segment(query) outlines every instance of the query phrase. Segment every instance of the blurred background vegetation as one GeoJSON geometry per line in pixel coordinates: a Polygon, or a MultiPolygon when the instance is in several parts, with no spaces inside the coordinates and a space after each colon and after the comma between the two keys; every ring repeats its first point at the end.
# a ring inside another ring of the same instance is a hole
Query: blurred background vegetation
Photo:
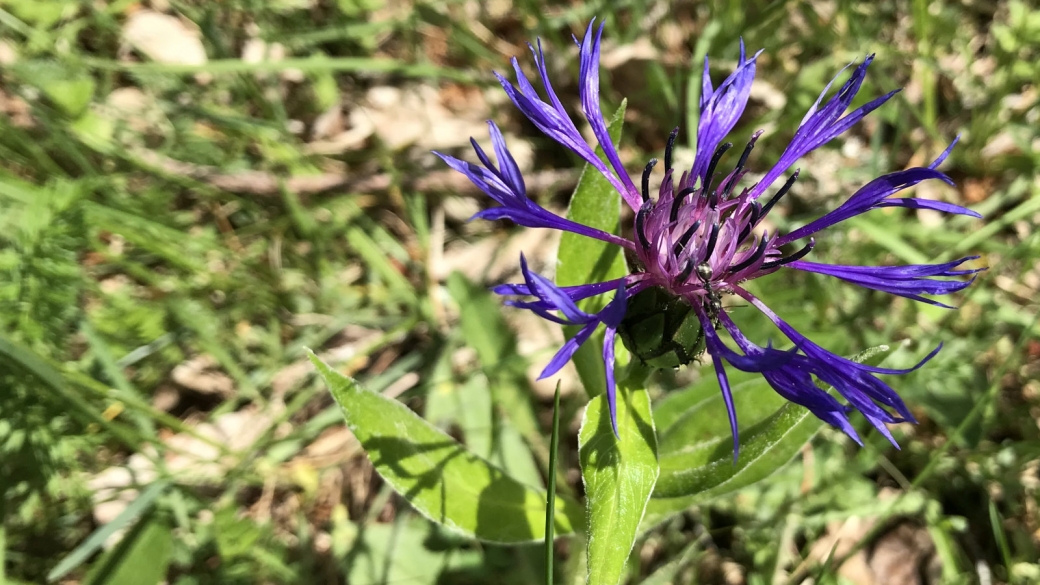
{"type": "MultiPolygon", "coordinates": [[[[1030,1],[704,2],[633,0],[545,3],[528,0],[151,0],[0,0],[0,569],[9,583],[537,583],[542,573],[537,549],[495,547],[461,540],[418,517],[380,482],[304,357],[306,346],[377,391],[402,400],[521,477],[542,481],[552,388],[531,382],[561,333],[490,301],[480,286],[514,278],[520,250],[551,274],[557,239],[552,234],[465,220],[489,201],[428,154],[434,148],[466,157],[469,135],[486,144],[485,118],[503,126],[534,198],[562,211],[580,165],[513,111],[490,75],[516,54],[530,72],[526,41],[541,37],[556,89],[577,112],[576,49],[571,40],[594,15],[607,22],[602,74],[605,112],[629,98],[621,156],[633,170],[660,153],[672,126],[688,146],[702,58],[710,53],[717,81],[732,69],[741,36],[751,50],[764,47],[749,107],[732,140],[766,129],[749,167],[762,170],[775,160],[824,84],[847,63],[877,52],[860,100],[903,86],[898,97],[840,139],[800,163],[803,178],[774,222],[781,229],[817,216],[877,174],[931,161],[958,133],[963,139],[945,166],[957,188],[919,186],[917,193],[973,206],[986,221],[896,210],[875,212],[820,240],[819,259],[854,264],[915,263],[979,254],[988,270],[945,312],[807,274],[759,283],[758,292],[779,312],[833,351],[852,353],[880,343],[913,340],[900,354],[907,364],[943,341],[940,355],[913,375],[891,379],[922,423],[897,427],[900,452],[873,434],[863,449],[825,429],[790,466],[760,485],[688,511],[638,540],[630,562],[630,583],[1037,583],[1040,542],[1040,345],[1036,294],[1040,286],[1040,87],[1040,11],[1030,1]],[[459,298],[477,314],[459,327],[459,298]],[[504,391],[501,371],[516,372],[504,391]],[[485,351],[491,330],[499,351],[485,351]]],[[[579,491],[574,423],[585,399],[572,373],[564,372],[566,490],[579,491]]],[[[561,580],[577,576],[578,543],[560,542],[561,580]]],[[[745,309],[736,313],[760,343],[774,335],[745,309]]],[[[660,378],[661,389],[695,383],[698,367],[660,378]]]]}

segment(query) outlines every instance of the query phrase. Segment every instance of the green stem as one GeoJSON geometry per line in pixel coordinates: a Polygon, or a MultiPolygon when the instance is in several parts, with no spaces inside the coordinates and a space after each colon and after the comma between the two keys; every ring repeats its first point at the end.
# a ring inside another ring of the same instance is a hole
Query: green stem
{"type": "Polygon", "coordinates": [[[0,585],[4,585],[7,583],[5,570],[6,560],[6,532],[4,511],[0,511],[0,585]]]}
{"type": "Polygon", "coordinates": [[[644,389],[648,378],[653,373],[654,369],[644,363],[638,358],[634,356],[633,357],[620,381],[620,385],[625,388],[630,390],[637,389],[644,389]]]}
{"type": "Polygon", "coordinates": [[[549,465],[547,495],[545,535],[546,575],[546,585],[552,585],[554,577],[553,563],[554,559],[554,527],[557,457],[559,441],[560,382],[557,382],[554,398],[553,423],[549,456],[549,465]]]}

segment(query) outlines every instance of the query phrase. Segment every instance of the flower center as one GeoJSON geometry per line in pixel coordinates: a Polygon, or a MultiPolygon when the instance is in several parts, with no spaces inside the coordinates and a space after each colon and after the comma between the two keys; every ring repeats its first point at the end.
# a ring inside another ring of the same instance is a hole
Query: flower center
{"type": "Polygon", "coordinates": [[[813,243],[785,258],[766,233],[754,234],[754,228],[777,201],[789,192],[798,176],[797,171],[764,206],[750,196],[748,189],[734,190],[745,173],[744,167],[760,133],[756,133],[747,144],[736,166],[729,172],[717,176],[715,171],[723,155],[733,146],[727,142],[718,147],[701,175],[684,172],[677,183],[673,180],[672,151],[677,132],[672,131],[665,152],[665,175],[656,200],[649,197],[649,177],[658,160],[652,159],[643,171],[642,182],[643,205],[637,213],[635,223],[636,254],[654,284],[692,304],[699,302],[714,319],[721,307],[720,297],[732,284],[773,271],[782,265],[805,256],[812,248],[813,243]]]}

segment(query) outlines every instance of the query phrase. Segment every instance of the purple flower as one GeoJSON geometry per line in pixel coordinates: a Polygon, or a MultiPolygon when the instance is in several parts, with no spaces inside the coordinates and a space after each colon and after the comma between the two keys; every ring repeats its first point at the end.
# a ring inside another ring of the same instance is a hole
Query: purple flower
{"type": "Polygon", "coordinates": [[[582,326],[578,333],[561,348],[542,372],[542,378],[556,373],[602,323],[606,330],[603,357],[607,375],[606,394],[616,434],[614,340],[619,331],[627,345],[632,342],[641,301],[651,302],[648,318],[660,314],[669,335],[685,336],[685,341],[650,350],[629,346],[637,358],[652,364],[670,347],[678,352],[669,365],[686,364],[704,350],[710,356],[726,403],[737,457],[738,426],[724,364],[746,371],[760,373],[779,394],[860,441],[846,415],[858,409],[877,430],[892,441],[885,424],[915,420],[900,398],[878,375],[907,373],[921,366],[938,352],[939,347],[909,371],[879,368],[845,359],[806,339],[742,286],[745,281],[792,269],[830,275],[858,285],[941,306],[948,306],[921,295],[947,295],[969,286],[979,269],[957,269],[975,256],[937,265],[881,266],[844,266],[805,261],[814,246],[812,235],[849,218],[882,207],[924,208],[978,217],[977,213],[957,205],[894,195],[925,180],[953,181],[936,169],[949,154],[953,144],[929,166],[890,173],[867,183],[838,208],[785,235],[755,229],[798,179],[797,168],[780,184],[780,179],[798,159],[836,137],[896,94],[894,90],[847,113],[861,86],[873,56],[864,59],[835,94],[826,99],[831,83],[808,111],[781,157],[757,184],[745,184],[745,165],[761,132],[753,134],[733,168],[721,171],[720,161],[732,144],[721,142],[734,127],[747,104],[758,54],[748,57],[742,44],[736,70],[715,89],[705,60],[695,162],[681,173],[672,168],[672,149],[678,129],[671,133],[664,155],[664,178],[656,197],[650,197],[649,180],[657,159],[648,162],[637,189],[611,143],[599,102],[598,64],[602,29],[590,24],[580,45],[580,93],[582,112],[610,163],[605,165],[586,142],[550,85],[540,45],[531,49],[547,99],[543,99],[513,59],[517,85],[496,74],[509,98],[537,128],[584,159],[611,183],[636,214],[631,240],[571,222],[540,207],[527,197],[522,176],[495,124],[488,122],[498,166],[473,142],[481,166],[437,153],[448,165],[464,174],[499,204],[475,216],[486,219],[509,219],[521,225],[569,231],[624,247],[637,260],[639,269],[626,277],[607,282],[561,288],[530,270],[521,257],[525,283],[496,286],[497,294],[526,296],[534,299],[506,302],[555,322],[582,326]],[[761,346],[747,339],[722,308],[722,295],[736,295],[762,311],[795,346],[790,352],[761,346]],[[575,301],[614,291],[614,299],[596,314],[580,311],[575,301]],[[816,379],[830,385],[845,400],[844,404],[814,383],[816,379]],[[804,242],[799,250],[786,255],[780,247],[798,241],[804,242]],[[737,349],[729,348],[718,333],[725,329],[737,349]]]}

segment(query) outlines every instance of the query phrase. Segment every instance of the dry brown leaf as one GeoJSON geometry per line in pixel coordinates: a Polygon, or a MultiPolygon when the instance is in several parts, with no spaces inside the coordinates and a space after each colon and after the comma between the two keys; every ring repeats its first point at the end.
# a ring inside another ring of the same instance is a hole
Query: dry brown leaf
{"type": "Polygon", "coordinates": [[[1021,152],[1018,142],[1010,132],[1002,131],[996,135],[981,149],[980,153],[984,159],[991,159],[1021,152]]]}
{"type": "MultiPolygon", "coordinates": [[[[329,364],[336,365],[350,360],[360,354],[364,349],[382,336],[383,332],[352,325],[348,325],[340,332],[339,336],[341,343],[327,351],[319,353],[319,358],[329,364]]],[[[303,358],[283,368],[272,377],[271,383],[272,395],[276,397],[280,397],[303,382],[310,373],[315,370],[309,358],[303,358]]]]}
{"type": "MultiPolygon", "coordinates": [[[[278,42],[270,43],[255,37],[244,41],[241,58],[245,63],[256,64],[264,62],[279,62],[284,60],[288,54],[284,45],[278,42]]],[[[278,75],[284,80],[295,83],[302,82],[306,77],[300,69],[291,68],[280,71],[278,75]]],[[[263,78],[270,73],[257,72],[256,77],[263,78]]]]}
{"type": "MultiPolygon", "coordinates": [[[[335,154],[361,146],[374,135],[390,149],[397,150],[410,146],[426,150],[455,148],[466,144],[470,136],[487,136],[485,121],[491,113],[480,92],[465,93],[466,107],[455,111],[445,105],[445,101],[457,102],[460,98],[457,92],[443,92],[430,85],[417,85],[403,88],[387,86],[372,87],[356,104],[349,104],[349,129],[327,139],[309,144],[306,151],[316,154],[335,154]]],[[[510,137],[510,146],[522,169],[530,167],[516,151],[525,143],[510,137]]]]}
{"type": "Polygon", "coordinates": [[[193,26],[188,26],[182,19],[150,10],[140,10],[130,15],[123,27],[122,36],[125,42],[152,60],[161,63],[191,65],[204,65],[207,61],[207,56],[198,30],[193,26]]]}
{"type": "Polygon", "coordinates": [[[939,582],[941,574],[941,566],[935,552],[935,546],[930,536],[925,528],[907,523],[903,523],[879,538],[870,551],[868,563],[875,580],[878,584],[893,585],[926,585],[939,582]]]}
{"type": "Polygon", "coordinates": [[[36,123],[32,115],[32,107],[25,100],[18,96],[13,94],[9,94],[0,89],[0,113],[9,119],[11,124],[16,127],[25,129],[34,127],[36,123]]]}
{"type": "Polygon", "coordinates": [[[995,189],[997,180],[993,177],[985,177],[983,178],[968,178],[963,183],[963,197],[968,204],[976,204],[986,200],[995,189]]]}
{"type": "Polygon", "coordinates": [[[219,364],[213,357],[207,354],[203,354],[180,364],[171,371],[171,379],[178,385],[203,394],[215,394],[227,398],[234,394],[234,381],[227,375],[218,369],[219,364]]]}
{"type": "Polygon", "coordinates": [[[94,503],[94,518],[100,524],[106,524],[114,520],[137,496],[137,489],[126,489],[133,485],[147,485],[157,478],[158,474],[150,459],[142,453],[136,453],[127,459],[125,465],[109,467],[87,480],[87,485],[91,492],[94,503]]]}
{"type": "MultiPolygon", "coordinates": [[[[814,543],[806,560],[816,563],[821,563],[830,558],[844,558],[860,540],[864,538],[874,524],[876,520],[852,517],[843,522],[837,521],[829,524],[826,534],[814,543]]],[[[882,585],[875,581],[864,551],[860,550],[845,561],[838,569],[838,574],[842,577],[855,585],[882,585]]]]}
{"type": "Polygon", "coordinates": [[[0,65],[13,65],[18,59],[18,53],[15,45],[14,45],[5,39],[0,39],[0,65]]]}
{"type": "MultiPolygon", "coordinates": [[[[200,424],[194,428],[194,434],[178,433],[166,438],[166,469],[177,482],[201,485],[216,484],[223,480],[227,471],[239,462],[237,456],[222,456],[218,445],[226,446],[228,451],[234,453],[248,449],[270,429],[275,417],[270,413],[251,408],[221,415],[213,421],[200,424]]],[[[108,523],[118,516],[138,495],[137,486],[146,485],[158,479],[158,472],[152,460],[140,451],[129,457],[124,465],[110,467],[88,479],[87,484],[91,489],[94,506],[93,515],[99,524],[108,523]]]]}

